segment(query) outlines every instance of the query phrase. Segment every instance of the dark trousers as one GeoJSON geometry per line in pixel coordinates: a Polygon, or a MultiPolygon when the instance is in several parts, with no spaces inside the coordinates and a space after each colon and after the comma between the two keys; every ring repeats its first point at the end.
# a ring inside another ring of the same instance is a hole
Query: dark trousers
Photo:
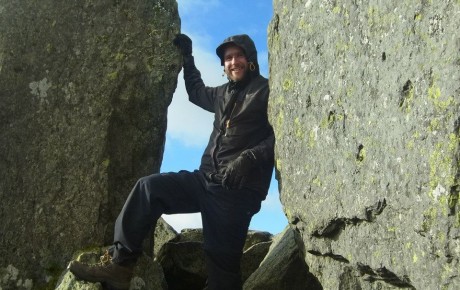
{"type": "Polygon", "coordinates": [[[114,238],[113,257],[114,261],[118,263],[137,258],[142,252],[142,243],[152,226],[162,214],[192,213],[201,212],[203,226],[204,244],[208,276],[208,290],[237,290],[241,289],[240,261],[250,221],[253,215],[260,210],[261,201],[257,194],[250,190],[226,190],[220,185],[207,180],[201,171],[181,171],[177,173],[166,173],[156,174],[141,178],[136,184],[126,200],[125,204],[116,221],[114,238]]]}

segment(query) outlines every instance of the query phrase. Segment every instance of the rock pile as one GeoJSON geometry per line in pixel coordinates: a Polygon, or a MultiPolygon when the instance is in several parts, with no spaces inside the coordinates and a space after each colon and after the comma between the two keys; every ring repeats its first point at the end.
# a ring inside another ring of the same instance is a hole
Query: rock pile
{"type": "MultiPolygon", "coordinates": [[[[205,286],[207,276],[206,272],[204,254],[202,247],[203,237],[201,229],[192,229],[184,230],[167,241],[166,237],[170,237],[175,233],[165,226],[156,228],[155,236],[163,241],[155,243],[157,253],[153,259],[145,255],[139,259],[131,285],[130,290],[202,290],[205,286]]],[[[269,290],[290,289],[294,290],[313,289],[308,286],[318,284],[308,272],[308,268],[303,258],[301,239],[297,232],[288,227],[283,232],[274,237],[269,232],[249,231],[244,248],[242,263],[242,276],[244,283],[244,289],[262,289],[269,290]]],[[[56,290],[70,290],[85,289],[90,290],[103,289],[99,283],[90,283],[79,281],[69,272],[65,271],[56,286],[56,290]]],[[[96,263],[105,249],[96,249],[76,254],[76,259],[89,263],[96,263]]]]}

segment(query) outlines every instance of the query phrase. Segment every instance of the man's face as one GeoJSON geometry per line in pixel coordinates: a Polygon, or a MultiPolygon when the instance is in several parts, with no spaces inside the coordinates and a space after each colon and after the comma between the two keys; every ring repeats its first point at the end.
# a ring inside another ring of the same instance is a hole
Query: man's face
{"type": "Polygon", "coordinates": [[[244,78],[246,73],[248,69],[248,62],[245,55],[243,50],[237,46],[230,46],[225,49],[224,56],[224,70],[228,77],[230,79],[234,81],[240,81],[244,78]]]}

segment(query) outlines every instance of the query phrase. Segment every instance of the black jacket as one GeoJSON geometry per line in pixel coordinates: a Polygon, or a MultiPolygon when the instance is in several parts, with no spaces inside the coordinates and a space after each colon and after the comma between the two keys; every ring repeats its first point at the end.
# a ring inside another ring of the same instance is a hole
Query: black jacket
{"type": "MultiPolygon", "coordinates": [[[[203,82],[199,71],[195,66],[193,56],[186,56],[184,60],[184,78],[189,100],[193,103],[214,114],[213,130],[201,160],[200,171],[204,172],[208,178],[214,174],[218,175],[224,172],[227,165],[241,154],[245,154],[249,151],[255,165],[250,175],[247,179],[244,187],[255,191],[264,199],[267,193],[272,174],[274,162],[274,144],[275,140],[273,130],[268,120],[267,113],[269,91],[268,80],[260,75],[258,68],[251,71],[246,79],[240,82],[231,81],[218,87],[206,87],[203,82]]],[[[245,47],[240,43],[248,56],[248,51],[254,56],[255,48],[251,40],[245,47]]]]}

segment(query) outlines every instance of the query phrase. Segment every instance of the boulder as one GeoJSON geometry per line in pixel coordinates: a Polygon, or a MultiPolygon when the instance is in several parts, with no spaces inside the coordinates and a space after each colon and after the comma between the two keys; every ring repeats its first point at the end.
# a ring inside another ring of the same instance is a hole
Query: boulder
{"type": "Polygon", "coordinates": [[[156,225],[152,225],[152,229],[143,243],[143,250],[148,256],[152,257],[156,257],[164,244],[171,240],[172,240],[178,236],[178,234],[173,227],[170,226],[164,219],[160,217],[157,222],[156,225]]]}
{"type": "Polygon", "coordinates": [[[303,244],[301,239],[299,233],[292,229],[288,226],[285,230],[276,236],[271,245],[268,252],[260,265],[246,281],[244,285],[243,289],[248,290],[318,290],[322,289],[316,280],[309,272],[304,259],[303,244]]]}
{"type": "Polygon", "coordinates": [[[260,264],[267,254],[272,243],[271,239],[270,241],[265,241],[255,244],[246,250],[244,251],[241,263],[241,267],[242,281],[246,281],[249,276],[256,270],[259,268],[260,264]]]}
{"type": "Polygon", "coordinates": [[[460,289],[460,206],[459,201],[460,181],[460,35],[460,1],[353,1],[287,1],[275,0],[273,17],[269,29],[270,73],[270,97],[269,114],[276,133],[276,163],[282,204],[291,226],[300,232],[305,249],[305,261],[324,289],[460,289]]]}
{"type": "Polygon", "coordinates": [[[245,252],[254,246],[262,243],[269,242],[271,243],[273,239],[273,235],[270,233],[265,231],[249,230],[248,233],[245,244],[243,248],[243,252],[245,252]]]}
{"type": "MultiPolygon", "coordinates": [[[[204,288],[207,277],[205,259],[205,255],[203,249],[203,236],[202,229],[184,229],[176,238],[163,245],[156,258],[163,268],[164,273],[170,290],[177,290],[181,289],[194,290],[200,290],[204,288]]],[[[265,256],[271,243],[271,234],[266,232],[250,231],[249,230],[245,245],[246,249],[243,254],[241,267],[242,271],[242,280],[246,280],[258,266],[265,256]]]]}
{"type": "Polygon", "coordinates": [[[160,250],[163,246],[165,244],[171,240],[172,240],[178,236],[178,233],[162,218],[161,218],[157,221],[156,225],[153,238],[154,242],[154,256],[157,256],[160,250]]]}
{"type": "Polygon", "coordinates": [[[62,272],[75,250],[110,244],[112,239],[114,221],[137,178],[159,171],[165,140],[167,107],[171,101],[181,64],[181,58],[172,41],[180,26],[176,0],[148,1],[59,1],[51,0],[19,2],[0,0],[0,200],[0,273],[11,273],[6,284],[0,279],[0,289],[11,289],[9,285],[19,285],[17,289],[39,288],[56,284],[56,274],[62,272]]]}
{"type": "Polygon", "coordinates": [[[204,252],[202,248],[202,242],[197,241],[175,242],[172,241],[165,244],[157,256],[157,260],[162,266],[167,283],[170,290],[200,290],[204,288],[207,277],[204,252]]]}

